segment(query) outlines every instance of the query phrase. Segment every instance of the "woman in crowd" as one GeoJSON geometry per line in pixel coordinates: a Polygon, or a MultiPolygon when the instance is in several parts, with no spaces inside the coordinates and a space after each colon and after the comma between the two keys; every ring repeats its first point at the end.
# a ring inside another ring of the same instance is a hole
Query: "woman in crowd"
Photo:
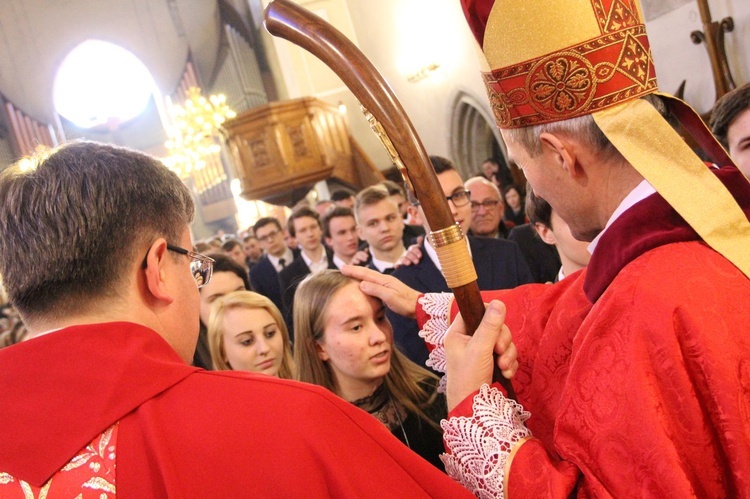
{"type": "Polygon", "coordinates": [[[208,345],[207,328],[212,304],[221,297],[234,291],[251,289],[248,276],[244,269],[224,253],[209,253],[205,255],[214,259],[213,270],[213,275],[209,283],[199,288],[200,303],[199,307],[200,325],[200,330],[193,361],[194,366],[210,370],[212,362],[208,345]]]}
{"type": "Polygon", "coordinates": [[[504,219],[508,227],[513,227],[517,225],[521,225],[528,222],[525,213],[523,199],[517,186],[513,184],[505,187],[502,191],[506,207],[504,219]]]}
{"type": "Polygon", "coordinates": [[[437,393],[438,379],[432,374],[408,360],[394,346],[391,326],[385,315],[385,307],[380,301],[363,293],[359,288],[359,282],[333,270],[326,270],[304,280],[296,292],[294,309],[296,378],[302,381],[320,385],[378,418],[401,441],[436,467],[443,469],[439,456],[443,451],[442,434],[438,422],[447,415],[444,395],[437,393]]]}
{"type": "Polygon", "coordinates": [[[256,372],[287,379],[293,378],[293,363],[288,331],[282,316],[277,307],[267,298],[257,293],[249,291],[235,291],[216,300],[212,307],[208,325],[208,342],[214,370],[236,370],[256,372]]]}

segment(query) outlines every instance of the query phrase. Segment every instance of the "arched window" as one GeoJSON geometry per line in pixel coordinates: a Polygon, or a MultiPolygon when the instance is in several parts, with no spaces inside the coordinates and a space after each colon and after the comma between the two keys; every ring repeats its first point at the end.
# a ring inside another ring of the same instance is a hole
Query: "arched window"
{"type": "Polygon", "coordinates": [[[118,45],[98,40],[86,40],[71,51],[62,62],[57,72],[54,83],[53,94],[55,108],[60,115],[80,128],[91,128],[102,125],[107,125],[111,128],[128,121],[141,114],[147,107],[155,88],[153,79],[147,68],[135,55],[118,45]]]}
{"type": "MultiPolygon", "coordinates": [[[[460,93],[454,101],[451,124],[451,153],[464,180],[476,175],[481,171],[481,163],[486,159],[492,157],[499,162],[507,164],[505,146],[493,119],[475,99],[466,93],[460,93]]],[[[511,171],[515,177],[519,172],[512,166],[511,171]]]]}

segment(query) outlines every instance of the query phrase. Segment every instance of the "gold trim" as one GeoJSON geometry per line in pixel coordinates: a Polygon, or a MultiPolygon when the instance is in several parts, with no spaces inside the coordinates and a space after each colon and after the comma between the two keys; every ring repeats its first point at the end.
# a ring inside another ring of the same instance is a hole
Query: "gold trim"
{"type": "Polygon", "coordinates": [[[640,98],[592,114],[597,125],[625,158],[664,198],[688,223],[708,245],[726,258],[748,277],[750,277],[750,254],[747,250],[747,244],[750,239],[750,223],[733,197],[716,176],[705,165],[661,116],[652,105],[640,98]]]}
{"type": "Polygon", "coordinates": [[[464,235],[457,221],[455,224],[440,230],[431,232],[430,236],[433,247],[438,248],[464,239],[464,235]]]}
{"type": "Polygon", "coordinates": [[[434,246],[442,269],[443,275],[449,288],[456,288],[470,283],[477,280],[476,270],[473,263],[466,239],[462,238],[441,246],[434,246]]]}
{"type": "Polygon", "coordinates": [[[394,164],[398,169],[409,190],[413,193],[415,192],[407,170],[404,164],[391,140],[381,123],[360,103],[360,108],[368,122],[372,130],[379,139],[384,148],[385,148],[394,164]]]}

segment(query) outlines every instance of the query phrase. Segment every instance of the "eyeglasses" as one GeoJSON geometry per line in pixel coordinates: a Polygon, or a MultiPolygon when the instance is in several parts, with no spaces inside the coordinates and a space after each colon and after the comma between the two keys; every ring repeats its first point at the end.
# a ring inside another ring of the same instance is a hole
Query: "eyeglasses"
{"type": "Polygon", "coordinates": [[[209,283],[212,278],[214,259],[206,256],[180,247],[167,244],[167,249],[174,252],[187,256],[192,259],[190,263],[191,272],[199,288],[209,283]]]}
{"type": "Polygon", "coordinates": [[[269,233],[258,238],[259,241],[264,243],[269,241],[277,236],[280,232],[279,230],[275,230],[270,232],[269,233]]]}
{"type": "Polygon", "coordinates": [[[460,207],[465,205],[469,203],[469,199],[470,191],[466,190],[455,192],[451,195],[446,197],[447,201],[452,201],[455,207],[460,207]]]}
{"type": "Polygon", "coordinates": [[[500,200],[486,200],[482,202],[478,202],[472,201],[471,206],[472,211],[477,211],[480,207],[484,207],[488,211],[494,208],[499,204],[500,200]]]}

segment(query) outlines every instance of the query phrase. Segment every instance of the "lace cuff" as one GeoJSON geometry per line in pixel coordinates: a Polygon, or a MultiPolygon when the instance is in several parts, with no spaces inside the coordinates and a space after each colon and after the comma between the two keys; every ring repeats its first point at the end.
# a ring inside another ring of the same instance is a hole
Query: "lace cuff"
{"type": "MultiPolygon", "coordinates": [[[[438,371],[446,373],[446,362],[444,344],[444,339],[450,324],[450,311],[449,307],[454,295],[448,293],[426,293],[417,300],[424,312],[429,318],[419,332],[419,336],[428,343],[428,347],[432,347],[426,365],[438,371]]],[[[444,378],[440,386],[444,388],[444,378]]]]}
{"type": "Polygon", "coordinates": [[[498,389],[484,384],[474,398],[472,407],[473,413],[471,417],[453,417],[440,423],[444,433],[443,437],[448,453],[441,455],[447,474],[457,481],[480,498],[504,497],[504,481],[506,463],[515,446],[524,439],[531,436],[531,432],[523,424],[530,416],[520,404],[504,397],[498,389]]]}

